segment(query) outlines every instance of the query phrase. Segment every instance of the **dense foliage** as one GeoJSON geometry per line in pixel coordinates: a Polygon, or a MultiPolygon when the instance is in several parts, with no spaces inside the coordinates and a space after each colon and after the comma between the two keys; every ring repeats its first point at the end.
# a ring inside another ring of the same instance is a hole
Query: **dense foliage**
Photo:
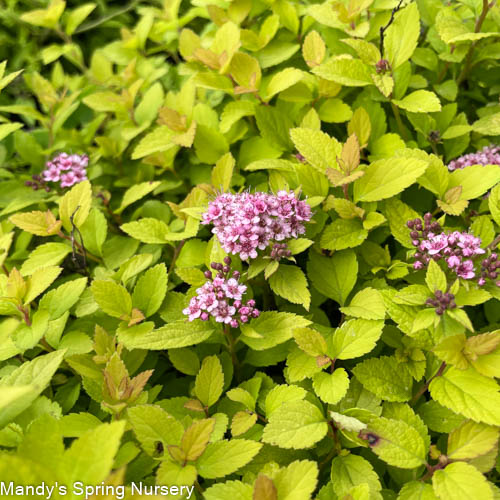
{"type": "MultiPolygon", "coordinates": [[[[58,0],[7,0],[0,11],[0,89],[0,481],[22,485],[59,485],[50,498],[84,498],[71,484],[127,486],[127,497],[142,496],[130,485],[168,486],[172,497],[226,500],[498,499],[500,406],[500,305],[500,100],[500,7],[485,0],[337,0],[318,3],[283,0],[162,0],[86,3],[58,0]]],[[[98,490],[95,498],[113,498],[98,490]]]]}

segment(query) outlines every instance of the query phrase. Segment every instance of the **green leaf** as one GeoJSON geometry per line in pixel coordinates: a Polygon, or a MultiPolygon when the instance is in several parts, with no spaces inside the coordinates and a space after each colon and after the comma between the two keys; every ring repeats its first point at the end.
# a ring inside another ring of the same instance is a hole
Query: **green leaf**
{"type": "Polygon", "coordinates": [[[143,328],[139,333],[133,329],[119,330],[118,335],[119,340],[128,349],[138,349],[161,350],[191,346],[202,342],[210,337],[214,331],[212,326],[209,323],[200,321],[189,323],[184,319],[180,319],[157,329],[153,330],[154,324],[149,322],[138,326],[143,328]]]}
{"type": "Polygon", "coordinates": [[[294,385],[277,385],[268,392],[265,401],[265,415],[268,417],[284,403],[295,401],[303,400],[307,393],[304,388],[294,385]]]}
{"type": "Polygon", "coordinates": [[[466,421],[448,435],[448,439],[447,456],[452,460],[471,459],[486,454],[496,446],[499,436],[499,429],[492,426],[487,425],[470,421],[466,421]]]}
{"type": "Polygon", "coordinates": [[[288,67],[277,73],[273,75],[267,86],[265,93],[264,100],[268,101],[275,95],[281,92],[294,85],[304,78],[305,73],[299,69],[288,67]]]}
{"type": "Polygon", "coordinates": [[[420,481],[412,481],[405,484],[401,489],[397,498],[397,500],[438,500],[431,485],[420,481]]]}
{"type": "Polygon", "coordinates": [[[332,81],[345,86],[360,87],[374,84],[371,78],[372,71],[362,60],[349,58],[344,56],[330,59],[324,63],[312,69],[313,73],[326,80],[332,81]]]}
{"type": "Polygon", "coordinates": [[[388,60],[389,60],[392,70],[396,69],[409,59],[412,55],[416,47],[420,33],[420,18],[417,4],[411,3],[395,14],[394,21],[387,30],[384,40],[384,46],[388,60]]]}
{"type": "Polygon", "coordinates": [[[290,135],[295,146],[299,153],[304,156],[307,162],[321,173],[325,173],[326,169],[330,167],[332,168],[337,165],[337,157],[340,157],[342,148],[341,144],[335,139],[320,131],[306,128],[295,128],[290,131],[290,135]]]}
{"type": "Polygon", "coordinates": [[[366,429],[367,425],[356,418],[348,416],[332,411],[330,411],[330,415],[338,428],[350,432],[354,432],[358,433],[362,430],[366,429]]]}
{"type": "Polygon", "coordinates": [[[126,190],[121,203],[119,207],[114,213],[121,214],[125,208],[142,198],[156,189],[161,183],[160,181],[156,181],[152,182],[151,181],[133,185],[133,186],[126,190]]]}
{"type": "Polygon", "coordinates": [[[257,318],[248,323],[241,325],[241,329],[242,335],[240,339],[251,348],[255,350],[262,350],[270,348],[283,343],[292,338],[294,329],[304,327],[309,325],[310,321],[303,317],[291,313],[271,311],[265,311],[257,318]]]}
{"type": "Polygon", "coordinates": [[[22,412],[27,409],[49,384],[52,378],[59,366],[66,352],[65,350],[59,350],[48,354],[37,357],[31,361],[24,363],[9,374],[0,379],[0,407],[2,410],[0,414],[0,429],[22,412]]]}
{"type": "Polygon", "coordinates": [[[487,136],[494,136],[500,134],[500,113],[495,113],[483,117],[478,120],[471,125],[474,131],[487,136]]]}
{"type": "Polygon", "coordinates": [[[271,288],[275,293],[293,303],[303,305],[306,310],[309,310],[310,300],[311,299],[307,284],[307,280],[303,272],[299,267],[281,264],[269,279],[269,284],[271,288]]]}
{"type": "Polygon", "coordinates": [[[80,278],[75,280],[69,281],[50,291],[43,296],[39,303],[39,309],[44,309],[48,311],[52,320],[58,319],[60,317],[76,303],[85,289],[87,282],[87,278],[80,278]]]}
{"type": "Polygon", "coordinates": [[[184,428],[181,423],[158,406],[154,405],[138,405],[127,410],[127,417],[137,438],[145,452],[151,456],[158,456],[158,442],[162,444],[166,454],[168,445],[180,445],[184,432],[184,428]]]}
{"type": "Polygon", "coordinates": [[[398,363],[394,357],[382,356],[382,357],[368,359],[358,364],[354,367],[353,372],[356,377],[363,385],[367,389],[379,397],[388,401],[402,402],[407,401],[412,397],[412,378],[409,372],[404,369],[404,365],[398,363]]]}
{"type": "Polygon", "coordinates": [[[231,480],[223,483],[216,483],[214,484],[204,491],[204,496],[205,500],[252,500],[252,486],[240,481],[231,480]]]}
{"type": "Polygon", "coordinates": [[[270,416],[262,437],[263,442],[275,445],[284,448],[291,448],[298,449],[309,448],[319,441],[327,434],[328,426],[324,417],[319,409],[314,405],[306,401],[300,401],[285,402],[276,410],[270,416]]]}
{"type": "Polygon", "coordinates": [[[167,242],[166,236],[169,231],[167,225],[161,220],[154,218],[143,218],[139,220],[123,224],[120,227],[123,231],[133,238],[145,243],[158,244],[163,244],[167,242]]]}
{"type": "Polygon", "coordinates": [[[328,297],[343,305],[354,286],[357,280],[358,268],[358,264],[355,253],[350,250],[346,250],[335,253],[331,258],[322,256],[314,252],[310,252],[310,257],[307,266],[307,274],[313,285],[319,292],[328,297]]]}
{"type": "Polygon", "coordinates": [[[363,201],[376,201],[391,197],[401,192],[415,182],[425,171],[429,164],[425,161],[413,158],[397,158],[392,158],[375,161],[366,168],[365,175],[355,181],[354,186],[354,199],[356,202],[363,201]]]}
{"type": "Polygon", "coordinates": [[[371,351],[375,346],[382,333],[384,322],[360,319],[345,321],[340,328],[336,329],[332,342],[332,348],[331,357],[339,359],[351,359],[359,357],[371,351]]]}
{"type": "Polygon", "coordinates": [[[320,243],[322,248],[330,250],[342,250],[358,246],[368,237],[368,231],[364,229],[361,221],[356,219],[336,219],[333,223],[327,226],[321,238],[320,243]]]}
{"type": "Polygon", "coordinates": [[[364,483],[368,484],[370,491],[373,495],[380,492],[382,488],[377,474],[370,463],[364,458],[360,456],[352,454],[338,456],[333,459],[331,467],[331,478],[334,492],[340,498],[344,498],[354,486],[360,485],[364,483]]]}
{"type": "Polygon", "coordinates": [[[453,411],[477,422],[482,422],[492,425],[500,425],[500,416],[498,410],[500,403],[499,385],[493,380],[480,374],[470,367],[466,370],[459,370],[450,366],[442,375],[433,379],[429,387],[432,398],[439,403],[453,411]]]}
{"type": "Polygon", "coordinates": [[[500,166],[496,165],[472,165],[464,168],[455,170],[450,174],[449,181],[448,190],[458,186],[462,186],[462,191],[460,197],[461,200],[471,200],[477,198],[485,193],[492,187],[496,185],[500,180],[500,166]]]}
{"type": "Polygon", "coordinates": [[[418,213],[409,206],[396,198],[385,200],[383,212],[387,219],[391,230],[391,232],[395,239],[405,247],[414,249],[415,248],[412,244],[409,230],[406,224],[408,220],[420,217],[420,214],[418,213]]]}
{"type": "Polygon", "coordinates": [[[226,192],[230,188],[231,184],[232,177],[235,164],[235,161],[231,153],[225,153],[217,162],[215,166],[212,171],[211,178],[211,182],[214,187],[222,192],[226,192]]]}
{"type": "Polygon", "coordinates": [[[293,336],[299,348],[311,356],[319,356],[327,354],[327,345],[326,341],[322,335],[318,331],[308,328],[301,328],[297,329],[293,332],[293,336]]]}
{"type": "Polygon", "coordinates": [[[427,268],[425,280],[432,293],[438,290],[442,291],[444,294],[447,290],[447,280],[445,274],[440,267],[435,261],[431,259],[427,268]]]}
{"type": "Polygon", "coordinates": [[[73,224],[78,228],[80,228],[88,217],[90,211],[92,200],[92,191],[90,182],[86,180],[76,184],[59,200],[59,216],[62,222],[63,226],[67,231],[71,231],[72,228],[71,219],[73,215],[73,224]]]}
{"type": "Polygon", "coordinates": [[[339,308],[344,315],[370,320],[383,320],[385,317],[385,307],[383,299],[379,291],[369,287],[362,290],[355,295],[348,306],[339,308]]]}
{"type": "Polygon", "coordinates": [[[68,254],[72,251],[70,246],[63,243],[50,242],[40,245],[34,249],[26,260],[24,261],[20,271],[23,276],[31,275],[37,270],[43,267],[52,266],[56,266],[61,263],[68,254]]]}
{"type": "MultiPolygon", "coordinates": [[[[309,499],[316,488],[318,477],[318,465],[314,462],[310,460],[297,460],[289,464],[286,468],[280,469],[274,476],[272,480],[277,490],[277,498],[285,500],[300,500],[309,499]]],[[[272,498],[263,498],[255,496],[254,498],[260,500],[272,500],[272,498]]]]}
{"type": "Polygon", "coordinates": [[[196,466],[199,474],[206,479],[212,479],[224,477],[235,472],[242,467],[252,461],[262,447],[262,444],[257,442],[243,439],[233,439],[229,441],[224,440],[209,444],[205,451],[197,461],[196,466]]]}
{"type": "Polygon", "coordinates": [[[438,98],[434,92],[423,90],[418,90],[406,96],[400,100],[394,99],[391,101],[400,108],[413,113],[428,113],[441,111],[441,104],[438,98]]]}
{"type": "Polygon", "coordinates": [[[12,123],[8,123],[0,124],[0,140],[2,140],[9,135],[15,131],[23,127],[23,123],[14,122],[12,123]]]}
{"type": "Polygon", "coordinates": [[[105,423],[85,433],[71,444],[71,446],[64,454],[62,467],[65,473],[65,480],[71,485],[80,480],[83,484],[96,484],[100,483],[106,479],[110,473],[113,467],[114,458],[118,451],[121,439],[125,429],[125,422],[119,421],[120,422],[105,423]]]}
{"type": "Polygon", "coordinates": [[[104,280],[94,280],[91,285],[91,289],[94,299],[102,310],[109,315],[121,319],[127,319],[130,315],[132,311],[132,300],[127,290],[122,286],[112,281],[104,280]]]}
{"type": "Polygon", "coordinates": [[[455,413],[436,402],[436,401],[431,400],[418,407],[418,413],[430,430],[442,433],[449,433],[464,421],[464,417],[455,413]]]}
{"type": "Polygon", "coordinates": [[[24,304],[29,304],[52,284],[54,280],[58,277],[62,270],[62,267],[48,266],[47,267],[41,268],[34,272],[28,279],[26,292],[24,296],[24,304]]]}
{"type": "Polygon", "coordinates": [[[405,469],[411,469],[417,467],[426,463],[426,453],[425,444],[423,439],[417,430],[402,420],[396,420],[380,417],[371,421],[368,425],[368,431],[375,434],[380,440],[370,447],[379,457],[390,465],[405,469]]]}
{"type": "Polygon", "coordinates": [[[342,368],[338,368],[331,374],[322,371],[314,375],[313,378],[313,388],[315,392],[323,402],[331,404],[337,404],[345,395],[349,385],[349,378],[346,371],[342,368]]]}
{"type": "Polygon", "coordinates": [[[462,462],[455,462],[447,465],[444,469],[436,471],[432,477],[432,483],[434,491],[440,500],[469,500],[473,498],[484,500],[493,500],[493,493],[484,476],[473,466],[462,462]]]}
{"type": "Polygon", "coordinates": [[[89,3],[80,6],[72,11],[71,12],[66,19],[66,23],[65,32],[71,36],[82,22],[89,16],[91,12],[95,9],[96,5],[95,3],[89,3]]]}
{"type": "Polygon", "coordinates": [[[207,407],[209,407],[216,403],[222,394],[224,382],[224,376],[221,364],[217,356],[209,356],[204,359],[195,381],[194,393],[199,400],[207,407]]]}
{"type": "Polygon", "coordinates": [[[147,270],[138,280],[133,292],[132,299],[133,306],[143,312],[146,318],[151,316],[158,311],[166,295],[168,278],[166,267],[163,262],[147,270]]]}

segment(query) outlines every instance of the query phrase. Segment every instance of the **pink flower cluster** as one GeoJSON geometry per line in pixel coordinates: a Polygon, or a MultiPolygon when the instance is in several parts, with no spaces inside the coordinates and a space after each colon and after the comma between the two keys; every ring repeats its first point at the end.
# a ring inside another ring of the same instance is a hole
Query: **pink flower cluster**
{"type": "MultiPolygon", "coordinates": [[[[408,221],[407,225],[411,230],[410,235],[412,239],[412,243],[418,251],[413,256],[415,260],[413,266],[416,270],[425,268],[431,259],[437,261],[444,260],[448,268],[454,272],[458,277],[468,280],[476,278],[476,266],[474,260],[478,255],[484,254],[485,250],[481,248],[481,239],[469,233],[456,231],[448,233],[443,232],[437,222],[431,222],[433,216],[428,212],[424,217],[424,221],[417,219],[408,221]]],[[[485,272],[487,277],[496,278],[496,263],[483,261],[484,271],[478,281],[479,285],[485,285],[485,272]]]]}
{"type": "Polygon", "coordinates": [[[213,224],[212,233],[216,234],[223,249],[230,254],[239,254],[241,259],[256,258],[258,249],[263,250],[267,248],[272,241],[282,241],[292,237],[296,238],[305,232],[304,223],[311,219],[311,207],[304,201],[299,201],[293,192],[279,191],[276,195],[261,192],[233,194],[227,193],[222,194],[209,203],[208,210],[203,215],[203,224],[213,224]]]}
{"type": "Polygon", "coordinates": [[[88,155],[83,155],[73,154],[69,155],[63,152],[58,155],[46,163],[46,167],[42,174],[44,181],[49,182],[59,182],[61,188],[68,187],[87,179],[86,171],[89,161],[88,155]]]}
{"type": "Polygon", "coordinates": [[[451,171],[464,168],[467,166],[476,165],[500,165],[500,147],[496,146],[485,146],[482,150],[464,155],[452,161],[448,165],[448,169],[451,171]]]}
{"type": "Polygon", "coordinates": [[[212,279],[212,275],[210,271],[206,271],[205,275],[208,280],[204,285],[196,290],[197,295],[191,298],[188,307],[183,310],[183,314],[187,315],[190,322],[198,318],[204,321],[208,320],[210,316],[214,317],[216,322],[228,324],[233,328],[237,328],[240,322],[247,323],[250,318],[255,318],[260,315],[260,311],[256,309],[254,300],[248,300],[244,305],[242,298],[248,288],[239,282],[240,273],[235,270],[229,278],[230,271],[229,266],[231,259],[226,256],[225,261],[226,265],[216,263],[212,263],[211,267],[218,272],[215,278],[212,279]]]}

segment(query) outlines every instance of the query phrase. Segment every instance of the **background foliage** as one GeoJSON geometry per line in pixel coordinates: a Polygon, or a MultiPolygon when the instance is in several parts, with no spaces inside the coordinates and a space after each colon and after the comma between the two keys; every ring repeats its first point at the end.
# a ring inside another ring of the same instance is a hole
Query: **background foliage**
{"type": "Polygon", "coordinates": [[[353,0],[315,3],[280,0],[97,2],[5,0],[0,11],[0,71],[0,265],[0,479],[20,484],[47,483],[130,484],[195,485],[197,498],[257,500],[403,499],[486,500],[500,497],[498,447],[500,400],[496,379],[500,374],[500,289],[492,278],[483,287],[453,274],[441,260],[414,271],[411,256],[414,251],[407,222],[431,211],[445,231],[473,232],[488,256],[497,249],[500,220],[500,165],[470,166],[449,173],[448,161],[498,141],[500,134],[500,8],[483,0],[439,1],[353,0]],[[249,263],[232,258],[262,314],[239,328],[231,330],[212,320],[188,322],[182,311],[205,280],[204,271],[227,256],[208,226],[200,225],[201,215],[219,191],[295,191],[312,206],[314,216],[302,238],[288,242],[292,257],[277,262],[262,255],[249,263]],[[24,184],[44,169],[45,162],[60,151],[89,154],[88,179],[69,189],[34,190],[24,184]],[[428,302],[436,291],[453,293],[457,307],[438,315],[428,302]]]}

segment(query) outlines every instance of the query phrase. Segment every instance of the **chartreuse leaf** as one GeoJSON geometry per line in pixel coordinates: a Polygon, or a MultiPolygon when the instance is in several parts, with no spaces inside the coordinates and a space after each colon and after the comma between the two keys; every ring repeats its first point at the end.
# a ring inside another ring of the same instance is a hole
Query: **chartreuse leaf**
{"type": "Polygon", "coordinates": [[[396,500],[439,500],[435,494],[432,485],[419,481],[411,481],[402,487],[396,500]]]}
{"type": "Polygon", "coordinates": [[[252,486],[244,483],[240,481],[232,480],[221,483],[216,483],[204,491],[204,498],[207,500],[252,500],[252,486]]]}
{"type": "MultiPolygon", "coordinates": [[[[318,467],[316,463],[310,460],[296,460],[286,467],[281,469],[274,475],[273,480],[277,493],[277,498],[285,500],[300,500],[309,499],[316,487],[318,476],[318,467]]],[[[262,500],[268,500],[263,498],[262,500]]]]}
{"type": "Polygon", "coordinates": [[[169,231],[167,225],[161,220],[153,218],[141,218],[143,219],[122,224],[120,227],[123,231],[133,238],[145,243],[158,244],[163,244],[167,242],[166,236],[169,231]]]}
{"type": "Polygon", "coordinates": [[[204,452],[196,462],[196,467],[200,475],[205,478],[210,479],[220,478],[226,476],[235,472],[242,467],[252,461],[263,445],[257,442],[243,439],[233,439],[229,441],[223,440],[209,444],[204,452]]]}
{"type": "Polygon", "coordinates": [[[345,86],[360,87],[373,84],[371,77],[372,73],[369,66],[360,60],[342,56],[329,59],[324,63],[312,69],[314,74],[326,80],[332,81],[345,86]]]}
{"type": "Polygon", "coordinates": [[[384,47],[392,70],[396,69],[409,59],[412,55],[416,47],[420,33],[420,20],[419,11],[417,5],[412,3],[408,5],[396,14],[394,20],[387,30],[384,40],[384,47]]]}
{"type": "Polygon", "coordinates": [[[471,421],[466,421],[450,433],[448,437],[448,443],[447,454],[448,458],[452,460],[471,459],[485,454],[495,447],[498,441],[499,432],[499,428],[471,421]]]}
{"type": "Polygon", "coordinates": [[[488,199],[488,205],[491,215],[496,223],[500,226],[500,183],[490,191],[490,195],[488,199]]]}
{"type": "Polygon", "coordinates": [[[327,345],[326,341],[322,335],[318,331],[308,328],[300,328],[293,331],[293,336],[299,348],[308,354],[312,356],[319,356],[327,354],[327,345]]]}
{"type": "Polygon", "coordinates": [[[379,291],[369,287],[362,290],[355,295],[348,306],[340,308],[341,312],[348,316],[351,316],[368,320],[383,320],[385,317],[385,307],[383,299],[379,291]]]}
{"type": "Polygon", "coordinates": [[[399,107],[407,111],[414,113],[422,113],[437,112],[441,110],[441,104],[438,97],[432,92],[424,90],[418,90],[406,96],[400,100],[393,99],[395,100],[391,101],[399,107]]]}
{"type": "Polygon", "coordinates": [[[492,187],[496,185],[500,180],[500,166],[496,165],[472,165],[464,168],[455,170],[450,174],[449,179],[448,190],[460,186],[462,187],[460,198],[462,200],[471,200],[477,198],[485,193],[492,187]]]}
{"type": "Polygon", "coordinates": [[[445,274],[440,267],[432,258],[428,265],[425,278],[427,285],[432,292],[439,290],[443,292],[443,293],[447,291],[447,280],[445,274]]]}
{"type": "Polygon", "coordinates": [[[184,432],[184,428],[181,423],[158,406],[152,405],[138,405],[127,410],[127,417],[137,438],[145,452],[151,456],[158,456],[158,443],[160,443],[165,451],[169,445],[180,445],[184,432]]]}
{"type": "Polygon", "coordinates": [[[265,411],[267,418],[275,411],[280,408],[283,403],[303,400],[307,393],[304,388],[294,385],[277,385],[270,390],[265,399],[265,411]]]}
{"type": "Polygon", "coordinates": [[[53,376],[61,363],[66,351],[64,350],[58,350],[51,353],[37,357],[31,361],[24,363],[9,374],[0,379],[0,428],[12,420],[23,411],[27,409],[49,384],[53,376]]]}
{"type": "Polygon", "coordinates": [[[419,466],[425,464],[425,460],[426,452],[424,440],[415,428],[403,421],[379,417],[371,421],[368,425],[367,431],[375,435],[379,439],[371,447],[374,452],[383,460],[389,464],[400,468],[411,469],[419,466]]]}
{"type": "Polygon", "coordinates": [[[353,487],[366,483],[369,487],[370,492],[374,496],[381,491],[382,487],[377,474],[370,463],[363,457],[349,453],[351,454],[337,456],[333,459],[331,467],[331,478],[334,492],[339,498],[343,498],[347,495],[353,487]]]}
{"type": "Polygon", "coordinates": [[[207,446],[215,425],[215,419],[204,419],[193,422],[190,427],[187,428],[183,435],[181,442],[181,447],[185,454],[186,460],[193,461],[197,459],[205,450],[207,446]]]}
{"type": "Polygon", "coordinates": [[[135,184],[126,191],[124,195],[121,203],[119,207],[115,212],[119,214],[123,212],[128,206],[139,200],[156,189],[160,185],[161,181],[156,181],[152,182],[144,182],[139,184],[135,184]]]}
{"type": "Polygon", "coordinates": [[[432,477],[432,483],[434,491],[440,500],[469,500],[475,498],[483,500],[493,500],[493,493],[484,476],[473,466],[462,462],[456,462],[447,465],[444,469],[436,471],[432,477]]]}
{"type": "Polygon", "coordinates": [[[412,378],[409,372],[394,357],[382,356],[382,357],[368,359],[358,364],[354,367],[353,372],[356,377],[363,385],[367,389],[379,397],[388,401],[402,402],[407,401],[412,397],[412,378]]]}
{"type": "Polygon", "coordinates": [[[57,234],[61,227],[62,223],[61,221],[57,220],[51,211],[42,212],[40,211],[19,213],[12,215],[9,219],[10,222],[24,231],[40,236],[49,236],[55,234],[57,234]]]}
{"type": "Polygon", "coordinates": [[[41,268],[36,271],[28,278],[26,292],[24,296],[24,304],[29,304],[51,285],[61,272],[63,268],[55,266],[46,266],[48,267],[41,268]]]}
{"type": "Polygon", "coordinates": [[[33,250],[29,256],[24,262],[20,270],[21,274],[24,276],[30,275],[40,268],[48,266],[56,266],[61,263],[64,259],[72,250],[70,246],[63,243],[50,242],[40,245],[33,250]]]}
{"type": "Polygon", "coordinates": [[[341,327],[336,330],[333,337],[332,346],[331,357],[341,359],[351,359],[359,357],[371,351],[382,334],[382,330],[384,325],[384,321],[377,321],[358,319],[344,322],[341,327]]]}
{"type": "Polygon", "coordinates": [[[325,257],[311,251],[307,267],[308,276],[314,286],[319,292],[328,297],[343,305],[356,282],[358,271],[358,264],[356,254],[351,250],[337,252],[330,258],[325,257]]]}
{"type": "Polygon", "coordinates": [[[286,265],[281,264],[278,268],[269,278],[269,284],[271,288],[275,293],[293,303],[303,305],[306,310],[309,310],[310,301],[311,299],[307,284],[307,280],[302,270],[296,266],[286,265]]]}
{"type": "Polygon", "coordinates": [[[498,411],[500,400],[499,388],[496,381],[480,374],[470,367],[464,371],[450,366],[442,375],[433,379],[429,387],[432,398],[439,403],[453,411],[477,422],[481,422],[492,425],[500,425],[500,415],[498,411]]]}
{"type": "Polygon", "coordinates": [[[282,448],[291,448],[298,449],[309,448],[319,441],[326,435],[328,428],[325,418],[317,407],[307,401],[298,401],[284,402],[279,408],[275,410],[269,418],[268,423],[264,429],[262,440],[266,443],[276,445],[282,448]]]}
{"type": "Polygon", "coordinates": [[[333,223],[327,226],[321,238],[320,243],[322,248],[330,250],[341,250],[358,246],[368,237],[368,231],[364,229],[361,221],[357,219],[336,219],[333,223]]]}
{"type": "Polygon", "coordinates": [[[320,399],[326,403],[335,404],[339,402],[346,394],[349,384],[349,378],[346,371],[342,368],[338,368],[331,374],[323,371],[314,375],[313,378],[313,389],[320,399]]]}
{"type": "Polygon", "coordinates": [[[154,324],[150,322],[138,325],[139,330],[130,329],[118,330],[118,337],[120,341],[128,349],[140,349],[161,350],[191,346],[202,342],[211,336],[214,330],[212,326],[207,322],[198,321],[200,322],[187,323],[184,319],[180,319],[157,329],[153,330],[154,324]]]}
{"type": "Polygon", "coordinates": [[[314,130],[307,128],[295,128],[290,131],[290,135],[295,146],[301,155],[303,155],[307,162],[321,173],[325,173],[326,169],[330,167],[335,167],[337,163],[337,157],[341,155],[342,147],[337,140],[318,130],[314,130]]]}
{"type": "Polygon", "coordinates": [[[262,350],[270,348],[283,343],[292,338],[294,329],[308,326],[310,321],[301,316],[290,313],[271,311],[265,311],[257,318],[248,323],[240,325],[242,334],[241,340],[251,348],[257,350],[262,350]]]}
{"type": "MultiPolygon", "coordinates": [[[[121,438],[125,429],[125,421],[105,423],[87,432],[73,442],[71,446],[64,454],[62,467],[65,474],[65,479],[70,485],[76,481],[80,481],[84,484],[97,484],[105,480],[108,476],[113,466],[114,458],[119,449],[121,438]]],[[[75,493],[72,497],[79,498],[75,493]]]]}
{"type": "Polygon", "coordinates": [[[121,319],[127,319],[130,315],[132,311],[132,299],[126,289],[122,286],[112,281],[104,280],[94,280],[90,288],[94,297],[100,308],[108,315],[121,319]]]}
{"type": "Polygon", "coordinates": [[[133,306],[139,309],[147,317],[151,316],[157,312],[161,305],[166,295],[168,278],[166,267],[164,262],[148,269],[138,280],[133,292],[132,299],[133,306]]]}
{"type": "Polygon", "coordinates": [[[87,279],[85,277],[63,283],[63,284],[58,287],[46,293],[41,299],[39,303],[39,309],[44,309],[48,311],[52,320],[58,319],[60,317],[74,305],[82,294],[87,284],[87,279]]]}
{"type": "Polygon", "coordinates": [[[209,407],[216,403],[222,394],[224,381],[224,375],[222,370],[222,366],[217,356],[209,356],[204,359],[199,372],[196,377],[194,391],[197,398],[207,407],[209,407]]]}
{"type": "Polygon", "coordinates": [[[376,201],[389,198],[401,192],[415,182],[425,171],[428,165],[426,161],[414,158],[397,158],[384,159],[373,162],[365,169],[365,174],[354,182],[354,201],[376,201]]]}
{"type": "Polygon", "coordinates": [[[71,231],[72,228],[71,217],[76,228],[80,228],[88,217],[92,201],[92,193],[90,181],[85,180],[74,185],[59,201],[59,215],[62,222],[63,226],[67,231],[71,231]]]}

